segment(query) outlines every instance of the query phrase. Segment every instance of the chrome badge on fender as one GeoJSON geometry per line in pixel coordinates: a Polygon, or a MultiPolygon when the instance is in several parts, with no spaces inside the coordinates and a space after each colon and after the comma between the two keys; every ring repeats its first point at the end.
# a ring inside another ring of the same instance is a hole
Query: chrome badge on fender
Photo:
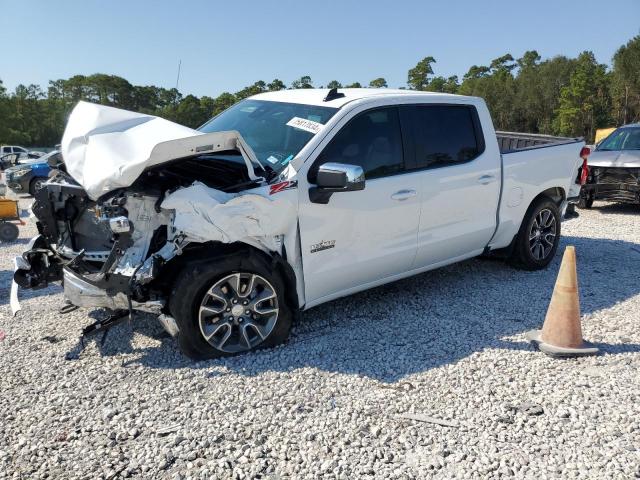
{"type": "Polygon", "coordinates": [[[328,241],[322,241],[316,244],[311,245],[310,253],[315,253],[324,250],[330,249],[335,247],[336,240],[330,240],[328,241]]]}

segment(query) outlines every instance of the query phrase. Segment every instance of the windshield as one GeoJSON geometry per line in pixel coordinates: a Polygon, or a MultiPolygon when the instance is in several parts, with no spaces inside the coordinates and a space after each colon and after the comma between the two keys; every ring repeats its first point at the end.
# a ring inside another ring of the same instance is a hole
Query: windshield
{"type": "Polygon", "coordinates": [[[607,151],[630,150],[640,150],[640,127],[628,128],[621,128],[616,130],[607,137],[596,147],[596,151],[607,151]]]}
{"type": "Polygon", "coordinates": [[[328,107],[247,99],[240,102],[226,110],[200,127],[199,131],[206,133],[234,130],[238,131],[253,150],[262,165],[271,167],[276,173],[280,173],[317,132],[335,113],[338,109],[328,107]]]}

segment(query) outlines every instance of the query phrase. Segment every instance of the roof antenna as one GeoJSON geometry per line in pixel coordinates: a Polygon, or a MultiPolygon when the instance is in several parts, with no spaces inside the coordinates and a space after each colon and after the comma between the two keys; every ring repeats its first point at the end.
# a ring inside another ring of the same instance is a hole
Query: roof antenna
{"type": "Polygon", "coordinates": [[[329,90],[328,94],[324,97],[323,101],[326,102],[331,101],[338,98],[342,98],[345,97],[345,93],[340,93],[337,91],[337,87],[329,90]]]}
{"type": "Polygon", "coordinates": [[[176,90],[178,90],[179,81],[180,77],[181,65],[181,60],[180,58],[177,73],[176,86],[176,90]]]}

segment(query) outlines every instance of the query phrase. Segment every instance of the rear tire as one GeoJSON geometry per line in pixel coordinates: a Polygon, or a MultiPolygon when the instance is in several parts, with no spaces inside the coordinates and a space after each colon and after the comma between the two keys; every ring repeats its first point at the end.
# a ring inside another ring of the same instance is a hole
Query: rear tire
{"type": "Polygon", "coordinates": [[[0,222],[0,241],[5,242],[13,242],[18,238],[19,234],[19,229],[14,223],[4,222],[0,222]]]}
{"type": "Polygon", "coordinates": [[[547,267],[555,255],[559,244],[561,230],[560,213],[557,205],[546,196],[534,201],[528,209],[516,238],[513,252],[509,262],[516,267],[533,271],[547,267]]]}
{"type": "Polygon", "coordinates": [[[171,296],[169,308],[179,327],[178,342],[183,353],[195,360],[208,359],[234,355],[258,349],[273,347],[286,341],[292,324],[292,310],[285,297],[285,284],[281,277],[274,273],[268,260],[256,251],[245,251],[212,259],[206,262],[187,266],[176,280],[171,296]]]}

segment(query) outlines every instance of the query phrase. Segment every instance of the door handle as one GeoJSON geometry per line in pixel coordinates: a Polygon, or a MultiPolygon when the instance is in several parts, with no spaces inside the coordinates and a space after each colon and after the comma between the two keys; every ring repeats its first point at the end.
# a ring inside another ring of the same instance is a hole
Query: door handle
{"type": "Polygon", "coordinates": [[[415,190],[413,190],[404,189],[398,191],[391,195],[392,200],[402,201],[406,200],[418,194],[415,190]]]}
{"type": "Polygon", "coordinates": [[[485,175],[481,176],[477,179],[478,183],[483,184],[481,185],[486,185],[494,181],[496,177],[493,175],[485,175]]]}

